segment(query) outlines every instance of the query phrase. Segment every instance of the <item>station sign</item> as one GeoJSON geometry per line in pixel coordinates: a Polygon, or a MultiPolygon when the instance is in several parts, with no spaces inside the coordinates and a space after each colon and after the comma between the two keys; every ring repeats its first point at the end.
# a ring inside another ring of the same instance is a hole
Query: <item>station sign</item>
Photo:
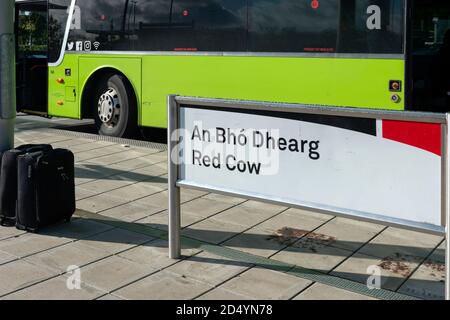
{"type": "Polygon", "coordinates": [[[443,168],[442,123],[391,120],[371,118],[305,114],[300,112],[283,112],[252,109],[221,108],[208,106],[181,105],[179,111],[180,145],[179,161],[180,167],[179,182],[218,191],[305,207],[392,222],[413,227],[419,225],[432,230],[441,230],[445,223],[443,212],[442,184],[443,168]]]}

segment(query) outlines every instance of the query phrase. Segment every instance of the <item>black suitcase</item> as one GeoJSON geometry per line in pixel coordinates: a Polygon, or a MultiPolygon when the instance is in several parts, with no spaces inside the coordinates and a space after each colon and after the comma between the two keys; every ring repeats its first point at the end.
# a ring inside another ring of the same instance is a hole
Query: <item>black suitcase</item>
{"type": "Polygon", "coordinates": [[[48,144],[26,144],[5,152],[3,153],[0,169],[0,224],[6,226],[15,226],[17,194],[17,162],[18,156],[31,152],[52,150],[52,146],[48,144]]]}
{"type": "Polygon", "coordinates": [[[49,151],[30,153],[25,154],[18,157],[18,190],[17,213],[16,227],[19,229],[35,232],[40,228],[54,224],[63,220],[70,221],[75,209],[74,155],[71,151],[64,149],[55,149],[49,151]]]}

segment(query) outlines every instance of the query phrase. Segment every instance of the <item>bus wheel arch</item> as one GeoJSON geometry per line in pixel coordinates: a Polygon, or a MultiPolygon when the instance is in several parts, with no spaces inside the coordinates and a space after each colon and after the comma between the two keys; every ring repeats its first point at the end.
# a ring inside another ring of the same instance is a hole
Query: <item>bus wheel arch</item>
{"type": "Polygon", "coordinates": [[[118,70],[113,68],[103,68],[94,72],[89,78],[84,86],[81,101],[81,117],[94,119],[99,134],[103,135],[119,137],[132,137],[138,132],[138,105],[136,93],[128,77],[118,70]],[[112,110],[108,110],[108,104],[112,105],[112,110]]]}

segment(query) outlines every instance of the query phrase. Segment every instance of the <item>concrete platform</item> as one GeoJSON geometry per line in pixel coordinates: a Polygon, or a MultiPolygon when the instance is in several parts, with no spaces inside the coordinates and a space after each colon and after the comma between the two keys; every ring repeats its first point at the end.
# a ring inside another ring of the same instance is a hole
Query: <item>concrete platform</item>
{"type": "Polygon", "coordinates": [[[55,125],[54,121],[26,117],[19,118],[16,133],[16,144],[45,142],[72,150],[76,156],[76,186],[78,211],[70,224],[65,223],[45,229],[39,234],[31,234],[11,228],[0,227],[0,299],[222,299],[226,300],[247,299],[370,299],[388,297],[383,292],[399,298],[444,299],[444,242],[440,237],[294,209],[190,190],[182,190],[183,259],[179,261],[168,259],[166,234],[167,226],[167,154],[163,149],[102,140],[85,135],[81,137],[49,128],[55,125]],[[358,289],[366,285],[371,265],[381,270],[383,291],[378,295],[358,289]],[[79,267],[81,284],[80,289],[70,290],[66,284],[74,279],[68,269],[71,265],[79,267]],[[311,272],[297,267],[313,269],[322,273],[311,272]]]}

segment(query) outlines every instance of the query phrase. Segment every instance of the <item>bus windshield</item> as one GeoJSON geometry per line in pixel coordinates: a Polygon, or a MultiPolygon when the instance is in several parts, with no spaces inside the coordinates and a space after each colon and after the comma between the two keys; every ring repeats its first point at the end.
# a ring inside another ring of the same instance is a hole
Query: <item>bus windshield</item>
{"type": "Polygon", "coordinates": [[[411,55],[412,67],[412,81],[413,91],[412,100],[413,108],[417,110],[430,111],[446,112],[450,111],[450,5],[450,1],[415,0],[413,8],[411,55]]]}

